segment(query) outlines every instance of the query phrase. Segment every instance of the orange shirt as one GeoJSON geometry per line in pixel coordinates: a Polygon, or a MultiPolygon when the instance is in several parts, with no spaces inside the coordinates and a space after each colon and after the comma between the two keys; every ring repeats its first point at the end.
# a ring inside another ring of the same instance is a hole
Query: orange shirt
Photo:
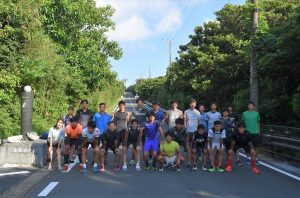
{"type": "Polygon", "coordinates": [[[80,134],[82,133],[83,129],[81,125],[79,124],[78,123],[75,129],[73,128],[72,128],[71,124],[68,124],[65,130],[66,134],[70,136],[70,138],[78,139],[80,134]]]}

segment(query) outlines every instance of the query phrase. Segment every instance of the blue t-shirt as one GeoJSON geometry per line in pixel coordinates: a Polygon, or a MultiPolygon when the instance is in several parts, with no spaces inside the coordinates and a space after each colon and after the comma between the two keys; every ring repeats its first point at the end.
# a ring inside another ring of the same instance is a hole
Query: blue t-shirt
{"type": "Polygon", "coordinates": [[[95,114],[93,118],[93,121],[97,122],[96,123],[97,128],[100,130],[100,134],[104,134],[108,127],[108,124],[111,120],[112,119],[110,115],[106,113],[102,114],[99,112],[95,114]]]}
{"type": "Polygon", "coordinates": [[[155,120],[156,120],[160,122],[163,122],[161,121],[165,119],[164,113],[163,112],[159,110],[160,111],[155,112],[153,111],[155,114],[155,120]]]}
{"type": "Polygon", "coordinates": [[[220,113],[216,111],[217,112],[212,112],[210,111],[206,113],[206,119],[208,122],[208,129],[210,129],[214,127],[214,122],[216,121],[220,121],[221,118],[221,114],[220,113]]]}
{"type": "Polygon", "coordinates": [[[201,115],[201,125],[202,123],[205,127],[205,131],[207,132],[208,131],[206,119],[207,117],[206,113],[207,114],[205,111],[204,113],[200,113],[201,115]]]}
{"type": "Polygon", "coordinates": [[[145,137],[148,138],[153,139],[158,137],[158,130],[161,125],[162,124],[158,121],[154,121],[153,123],[146,122],[143,127],[144,127],[145,133],[145,137]]]}

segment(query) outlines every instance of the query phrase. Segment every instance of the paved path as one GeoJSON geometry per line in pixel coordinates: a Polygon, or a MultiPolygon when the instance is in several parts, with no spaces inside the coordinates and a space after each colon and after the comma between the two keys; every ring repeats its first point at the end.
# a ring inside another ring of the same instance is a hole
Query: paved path
{"type": "MultiPolygon", "coordinates": [[[[262,175],[255,175],[250,172],[250,166],[246,165],[239,167],[234,166],[233,173],[210,173],[199,170],[195,172],[190,172],[183,168],[182,172],[178,173],[170,169],[163,172],[153,171],[146,171],[136,172],[134,167],[129,167],[128,172],[113,172],[111,163],[114,154],[110,153],[108,157],[110,163],[106,168],[106,172],[95,174],[91,172],[92,166],[88,167],[89,173],[86,175],[82,175],[75,166],[69,173],[55,172],[30,193],[27,197],[37,197],[42,191],[49,197],[57,198],[62,197],[70,197],[74,198],[85,197],[97,197],[132,198],[136,197],[163,198],[168,197],[175,198],[190,197],[213,198],[260,198],[258,197],[267,198],[269,197],[276,198],[286,197],[291,198],[299,198],[300,192],[300,182],[294,179],[265,167],[261,167],[262,175]],[[54,189],[48,187],[49,183],[54,189]]],[[[128,106],[127,110],[131,111],[135,106],[135,101],[130,94],[125,94],[125,100],[128,106]]],[[[91,154],[88,159],[91,160],[91,154]]]]}

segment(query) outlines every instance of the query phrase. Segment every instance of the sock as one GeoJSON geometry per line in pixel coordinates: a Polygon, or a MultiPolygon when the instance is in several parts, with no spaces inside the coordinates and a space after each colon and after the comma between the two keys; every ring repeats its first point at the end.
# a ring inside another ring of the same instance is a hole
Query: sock
{"type": "Polygon", "coordinates": [[[97,164],[94,164],[94,167],[97,167],[97,164]]]}
{"type": "Polygon", "coordinates": [[[84,167],[82,168],[86,168],[86,164],[81,165],[84,167]]]}
{"type": "Polygon", "coordinates": [[[67,164],[68,164],[69,160],[69,156],[70,155],[66,154],[64,156],[64,163],[67,164]]]}
{"type": "Polygon", "coordinates": [[[256,160],[251,160],[251,162],[252,168],[256,168],[256,160]]]}

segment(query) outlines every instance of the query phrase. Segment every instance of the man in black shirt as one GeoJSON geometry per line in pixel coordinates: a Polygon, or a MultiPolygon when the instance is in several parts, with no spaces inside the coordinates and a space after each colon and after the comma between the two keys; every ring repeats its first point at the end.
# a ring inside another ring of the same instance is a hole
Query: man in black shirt
{"type": "Polygon", "coordinates": [[[187,135],[186,131],[183,126],[184,126],[184,120],[181,118],[177,118],[175,121],[175,127],[172,128],[168,131],[171,132],[173,136],[173,140],[177,142],[182,148],[183,146],[184,152],[186,152],[186,148],[187,144],[186,146],[187,135]]]}
{"type": "Polygon", "coordinates": [[[252,173],[259,174],[260,174],[260,170],[256,168],[256,154],[254,148],[253,148],[250,134],[246,131],[246,127],[245,123],[242,122],[237,124],[238,131],[232,135],[232,141],[231,148],[228,152],[228,158],[225,170],[228,172],[231,172],[232,170],[232,155],[237,152],[237,150],[241,148],[244,149],[247,154],[251,156],[252,173]]]}
{"type": "Polygon", "coordinates": [[[88,100],[85,99],[80,101],[82,102],[80,103],[82,108],[77,111],[76,115],[77,115],[79,119],[79,123],[82,127],[83,128],[87,127],[88,122],[91,121],[92,121],[93,117],[93,113],[88,108],[88,100]]]}

